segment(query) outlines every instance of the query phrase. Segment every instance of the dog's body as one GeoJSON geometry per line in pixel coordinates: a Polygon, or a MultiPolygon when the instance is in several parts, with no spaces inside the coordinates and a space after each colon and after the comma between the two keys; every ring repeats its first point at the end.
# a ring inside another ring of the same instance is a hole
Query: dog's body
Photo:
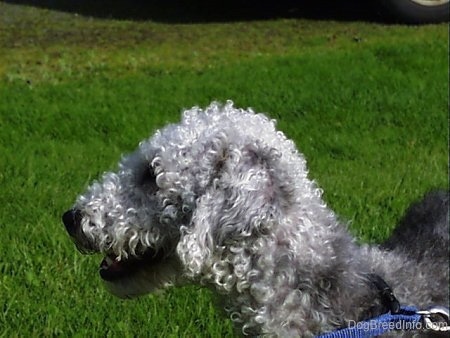
{"type": "Polygon", "coordinates": [[[132,297],[172,285],[200,283],[211,287],[223,296],[223,302],[232,319],[244,333],[307,337],[346,326],[349,322],[366,319],[389,310],[373,280],[373,275],[387,282],[402,305],[413,305],[420,308],[435,305],[448,306],[448,193],[431,194],[423,203],[413,208],[393,237],[382,246],[357,245],[346,229],[322,200],[321,191],[307,176],[306,162],[293,143],[275,129],[275,123],[260,114],[234,108],[229,101],[224,107],[214,103],[204,110],[197,108],[186,111],[180,124],[168,126],[140,145],[136,152],[123,158],[116,173],[106,173],[100,182],[94,183],[85,194],[79,197],[73,209],[64,214],[64,223],[80,250],[105,253],[100,273],[110,291],[120,297],[132,297]],[[432,213],[432,217],[419,218],[425,213],[432,213]]]}

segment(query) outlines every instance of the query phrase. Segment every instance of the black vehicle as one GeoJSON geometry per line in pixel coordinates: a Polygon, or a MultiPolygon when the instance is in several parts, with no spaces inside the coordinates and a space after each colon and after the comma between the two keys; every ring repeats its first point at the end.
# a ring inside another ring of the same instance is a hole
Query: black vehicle
{"type": "Polygon", "coordinates": [[[449,20],[449,0],[377,0],[387,12],[393,18],[401,22],[414,24],[425,23],[432,23],[445,22],[449,20]]]}

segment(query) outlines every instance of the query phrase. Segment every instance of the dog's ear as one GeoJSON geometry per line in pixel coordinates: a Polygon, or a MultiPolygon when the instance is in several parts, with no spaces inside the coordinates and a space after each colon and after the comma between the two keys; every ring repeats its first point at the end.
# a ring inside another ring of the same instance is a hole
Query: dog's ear
{"type": "Polygon", "coordinates": [[[232,144],[214,149],[216,156],[214,160],[210,159],[211,172],[203,193],[198,198],[192,217],[190,225],[183,228],[177,251],[188,275],[193,277],[201,273],[203,268],[220,260],[220,254],[221,248],[242,247],[242,241],[268,233],[267,228],[276,226],[281,218],[292,205],[295,190],[292,178],[283,167],[283,162],[286,163],[281,154],[271,147],[256,142],[252,142],[242,147],[238,147],[232,144]]]}

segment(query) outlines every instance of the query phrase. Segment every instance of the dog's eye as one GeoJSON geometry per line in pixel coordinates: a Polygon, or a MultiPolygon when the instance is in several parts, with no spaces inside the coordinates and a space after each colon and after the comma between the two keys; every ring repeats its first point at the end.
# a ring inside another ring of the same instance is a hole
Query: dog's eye
{"type": "Polygon", "coordinates": [[[155,189],[157,188],[156,183],[156,177],[154,173],[152,168],[150,166],[146,166],[142,172],[141,173],[138,179],[138,184],[141,186],[152,187],[150,188],[155,189]]]}

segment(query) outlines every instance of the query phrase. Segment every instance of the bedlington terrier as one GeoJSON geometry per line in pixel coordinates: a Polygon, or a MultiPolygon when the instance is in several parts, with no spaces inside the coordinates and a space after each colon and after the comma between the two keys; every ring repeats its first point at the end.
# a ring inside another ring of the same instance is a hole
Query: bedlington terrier
{"type": "Polygon", "coordinates": [[[386,301],[379,287],[379,281],[389,286],[402,305],[412,305],[422,308],[431,305],[448,306],[448,193],[431,194],[422,204],[414,206],[397,232],[382,246],[358,244],[335,214],[324,202],[321,189],[309,178],[305,159],[297,150],[293,142],[275,128],[275,122],[264,115],[236,108],[230,101],[223,105],[214,103],[204,109],[196,107],[184,112],[180,123],[170,125],[158,131],[149,139],[140,143],[136,152],[123,157],[116,172],[108,172],[77,199],[74,207],[63,215],[63,222],[79,250],[85,253],[100,253],[105,255],[98,272],[108,288],[115,296],[130,298],[175,285],[194,283],[213,288],[240,333],[251,335],[309,337],[387,312],[392,304],[386,301]]]}

